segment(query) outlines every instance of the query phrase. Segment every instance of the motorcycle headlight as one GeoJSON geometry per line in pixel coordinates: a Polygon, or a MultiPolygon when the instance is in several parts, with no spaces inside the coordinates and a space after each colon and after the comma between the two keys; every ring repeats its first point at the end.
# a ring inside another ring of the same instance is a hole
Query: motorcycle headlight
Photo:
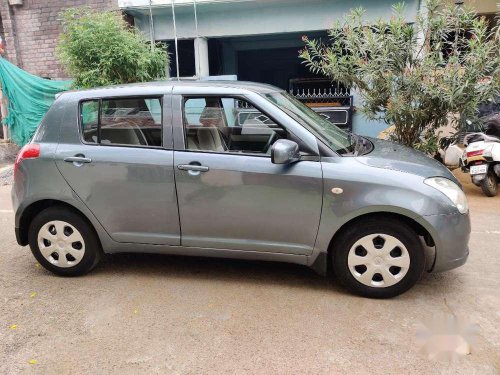
{"type": "Polygon", "coordinates": [[[468,203],[465,194],[462,190],[457,184],[450,180],[446,178],[440,177],[432,177],[425,180],[424,179],[424,183],[438,190],[446,196],[453,204],[457,208],[460,213],[464,214],[468,212],[468,203]]]}

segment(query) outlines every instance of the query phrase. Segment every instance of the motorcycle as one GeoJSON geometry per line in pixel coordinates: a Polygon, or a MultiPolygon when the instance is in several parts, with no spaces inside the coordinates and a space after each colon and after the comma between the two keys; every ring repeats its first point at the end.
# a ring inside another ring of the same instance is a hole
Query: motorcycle
{"type": "Polygon", "coordinates": [[[497,196],[498,190],[498,185],[500,181],[500,116],[487,121],[485,125],[485,131],[481,133],[472,133],[465,136],[464,141],[466,148],[462,157],[462,171],[470,173],[472,181],[475,185],[480,187],[485,195],[489,197],[497,196]]]}

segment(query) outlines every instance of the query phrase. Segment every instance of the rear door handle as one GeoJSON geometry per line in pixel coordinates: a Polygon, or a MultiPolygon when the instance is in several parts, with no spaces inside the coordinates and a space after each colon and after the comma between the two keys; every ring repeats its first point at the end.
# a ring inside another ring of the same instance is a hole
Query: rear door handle
{"type": "Polygon", "coordinates": [[[89,158],[84,157],[80,157],[74,156],[76,157],[68,157],[63,160],[66,162],[72,162],[87,163],[91,163],[92,160],[89,158]]]}
{"type": "Polygon", "coordinates": [[[64,161],[74,163],[74,165],[79,166],[83,165],[85,163],[90,163],[93,161],[89,158],[87,158],[83,156],[75,156],[71,157],[68,157],[64,158],[64,161]]]}
{"type": "Polygon", "coordinates": [[[209,167],[205,166],[189,164],[182,164],[177,166],[177,168],[180,170],[190,171],[201,172],[205,172],[209,171],[209,167]]]}

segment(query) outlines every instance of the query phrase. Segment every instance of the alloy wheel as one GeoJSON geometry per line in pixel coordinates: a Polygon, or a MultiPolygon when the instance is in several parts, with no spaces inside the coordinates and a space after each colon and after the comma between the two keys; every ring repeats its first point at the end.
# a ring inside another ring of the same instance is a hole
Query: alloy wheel
{"type": "Polygon", "coordinates": [[[367,235],[358,240],[351,248],[348,255],[348,266],[351,273],[354,278],[361,283],[367,286],[380,288],[394,285],[401,281],[408,272],[410,265],[410,255],[403,243],[396,238],[386,234],[379,233],[367,235]]]}
{"type": "Polygon", "coordinates": [[[82,259],[85,253],[85,243],[82,235],[74,226],[64,221],[49,221],[40,228],[37,239],[39,249],[43,257],[52,264],[59,267],[64,268],[72,267],[78,264],[82,259]]]}

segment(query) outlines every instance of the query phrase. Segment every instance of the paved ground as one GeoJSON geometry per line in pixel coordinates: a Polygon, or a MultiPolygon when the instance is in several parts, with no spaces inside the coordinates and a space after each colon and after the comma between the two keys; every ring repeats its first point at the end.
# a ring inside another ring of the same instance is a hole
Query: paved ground
{"type": "Polygon", "coordinates": [[[166,256],[120,255],[110,257],[88,276],[74,279],[54,277],[36,264],[28,249],[19,247],[15,242],[9,197],[10,187],[0,187],[0,367],[0,373],[145,373],[198,374],[202,373],[317,374],[499,374],[500,367],[500,198],[485,198],[479,189],[468,185],[473,224],[470,260],[465,266],[444,274],[428,275],[411,291],[395,299],[380,301],[354,297],[305,268],[293,265],[166,256]],[[421,324],[441,316],[462,318],[478,325],[478,335],[471,354],[449,362],[426,359],[418,350],[416,332],[421,324]]]}
{"type": "Polygon", "coordinates": [[[13,183],[13,163],[19,150],[18,146],[12,143],[7,143],[1,140],[0,141],[0,186],[9,185],[13,183]]]}
{"type": "Polygon", "coordinates": [[[13,166],[11,165],[6,165],[8,166],[0,167],[0,186],[8,185],[12,185],[13,183],[13,166]]]}
{"type": "Polygon", "coordinates": [[[18,146],[12,143],[7,143],[1,140],[0,141],[0,170],[4,167],[13,163],[19,150],[18,146]]]}

